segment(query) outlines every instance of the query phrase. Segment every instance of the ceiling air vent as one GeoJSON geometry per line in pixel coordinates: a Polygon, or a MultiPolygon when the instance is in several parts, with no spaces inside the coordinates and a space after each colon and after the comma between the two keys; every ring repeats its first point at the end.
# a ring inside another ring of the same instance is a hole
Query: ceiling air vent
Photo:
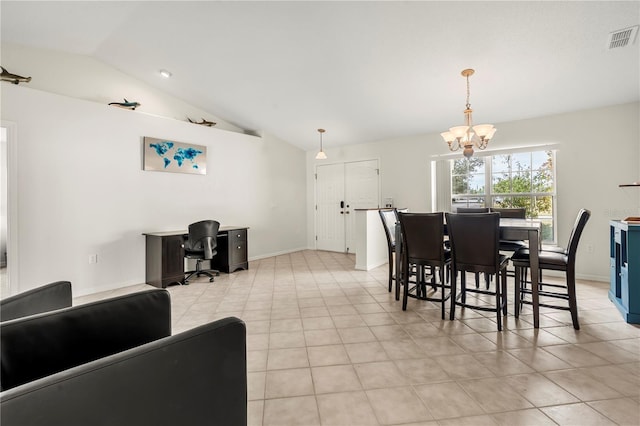
{"type": "Polygon", "coordinates": [[[621,48],[633,44],[635,41],[639,26],[635,25],[637,26],[630,27],[612,32],[609,34],[608,45],[609,50],[616,48],[621,48]]]}

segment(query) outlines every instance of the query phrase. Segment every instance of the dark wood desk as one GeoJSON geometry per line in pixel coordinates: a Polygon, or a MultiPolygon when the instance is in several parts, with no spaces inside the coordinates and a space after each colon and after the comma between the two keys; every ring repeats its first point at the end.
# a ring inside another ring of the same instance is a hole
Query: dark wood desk
{"type": "MultiPolygon", "coordinates": [[[[181,282],[185,274],[184,250],[182,246],[187,231],[169,231],[161,232],[142,233],[146,238],[146,283],[161,288],[165,288],[171,284],[181,282]]],[[[217,235],[217,253],[211,261],[211,268],[228,273],[241,269],[248,270],[247,243],[247,233],[248,227],[228,226],[221,226],[217,235]]]]}

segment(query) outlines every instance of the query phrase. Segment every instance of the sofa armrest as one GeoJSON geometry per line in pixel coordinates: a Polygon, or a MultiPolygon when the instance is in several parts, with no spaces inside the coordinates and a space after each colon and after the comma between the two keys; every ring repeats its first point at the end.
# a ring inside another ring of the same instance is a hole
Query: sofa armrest
{"type": "Polygon", "coordinates": [[[231,317],[220,320],[49,376],[0,393],[0,421],[7,425],[129,425],[173,426],[178,425],[246,425],[247,417],[246,331],[244,323],[239,319],[231,317]]]}
{"type": "Polygon", "coordinates": [[[0,324],[0,386],[3,391],[22,384],[119,352],[171,335],[171,311],[169,293],[165,290],[153,289],[50,312],[4,322],[0,324]]]}
{"type": "Polygon", "coordinates": [[[0,301],[0,321],[6,321],[35,314],[64,308],[72,306],[72,290],[70,281],[58,281],[6,298],[0,301]]]}

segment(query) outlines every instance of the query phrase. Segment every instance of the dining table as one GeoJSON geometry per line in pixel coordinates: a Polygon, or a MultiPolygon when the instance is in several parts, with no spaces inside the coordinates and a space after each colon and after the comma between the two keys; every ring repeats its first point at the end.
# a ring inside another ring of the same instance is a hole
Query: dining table
{"type": "MultiPolygon", "coordinates": [[[[541,226],[541,221],[537,219],[529,219],[501,218],[499,223],[501,240],[517,240],[528,241],[529,245],[531,277],[533,317],[534,324],[534,328],[539,328],[539,251],[541,247],[541,240],[540,236],[541,226]],[[531,247],[537,247],[539,250],[532,250],[531,247]]],[[[396,251],[395,262],[396,278],[401,275],[396,271],[401,271],[401,249],[402,235],[399,223],[396,223],[396,251]]],[[[399,289],[398,281],[396,281],[396,300],[399,299],[399,289]]],[[[445,234],[447,233],[445,223],[445,234]]]]}

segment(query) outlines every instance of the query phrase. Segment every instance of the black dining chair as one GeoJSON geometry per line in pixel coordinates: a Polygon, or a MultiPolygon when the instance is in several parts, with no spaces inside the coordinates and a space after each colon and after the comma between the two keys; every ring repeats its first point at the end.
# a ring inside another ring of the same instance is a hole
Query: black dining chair
{"type": "Polygon", "coordinates": [[[502,316],[507,314],[507,297],[506,290],[507,282],[506,269],[508,262],[508,257],[499,253],[500,217],[499,213],[458,214],[446,213],[446,219],[452,250],[452,274],[450,320],[455,319],[455,306],[496,313],[498,331],[502,331],[502,316]],[[466,272],[486,274],[490,276],[496,275],[494,289],[466,288],[466,272]],[[495,296],[495,301],[491,307],[483,300],[482,295],[495,296]],[[468,303],[467,293],[479,294],[475,304],[468,303]],[[456,281],[460,272],[460,294],[457,294],[457,286],[456,281]]]}
{"type": "Polygon", "coordinates": [[[380,209],[379,213],[385,233],[388,251],[388,291],[392,292],[392,284],[395,279],[394,270],[394,254],[396,250],[395,235],[396,230],[395,229],[397,221],[397,214],[394,208],[389,209],[380,209]]]}
{"type": "Polygon", "coordinates": [[[446,289],[451,287],[447,285],[449,274],[444,271],[451,266],[451,252],[444,247],[444,213],[398,213],[402,236],[402,277],[410,276],[410,265],[416,266],[416,285],[410,289],[410,283],[404,283],[402,309],[406,310],[409,297],[441,303],[441,315],[443,320],[445,315],[445,303],[450,296],[450,292],[445,294],[446,289]],[[429,269],[430,279],[427,284],[427,268],[429,269]],[[440,296],[434,295],[440,289],[440,296]]]}
{"type": "Polygon", "coordinates": [[[475,213],[487,213],[489,212],[489,208],[485,208],[465,207],[459,207],[456,209],[456,213],[462,214],[475,213]]]}
{"type": "MultiPolygon", "coordinates": [[[[579,240],[591,214],[590,210],[580,209],[570,235],[569,241],[566,249],[556,248],[539,250],[539,269],[546,270],[565,271],[565,284],[540,283],[538,287],[539,297],[562,299],[568,301],[567,305],[561,305],[538,302],[539,306],[543,307],[570,311],[574,329],[580,330],[575,283],[575,264],[579,240]]],[[[516,270],[515,281],[514,315],[517,319],[523,304],[533,305],[531,300],[526,300],[525,296],[531,294],[532,289],[527,286],[527,272],[530,267],[529,258],[529,248],[524,248],[515,252],[511,259],[516,270]]]]}
{"type": "MultiPolygon", "coordinates": [[[[500,218],[526,219],[526,208],[498,208],[492,207],[489,212],[495,212],[500,213],[500,218]]],[[[500,251],[505,251],[514,252],[522,248],[528,247],[524,241],[514,240],[504,240],[500,239],[500,251]]]]}

